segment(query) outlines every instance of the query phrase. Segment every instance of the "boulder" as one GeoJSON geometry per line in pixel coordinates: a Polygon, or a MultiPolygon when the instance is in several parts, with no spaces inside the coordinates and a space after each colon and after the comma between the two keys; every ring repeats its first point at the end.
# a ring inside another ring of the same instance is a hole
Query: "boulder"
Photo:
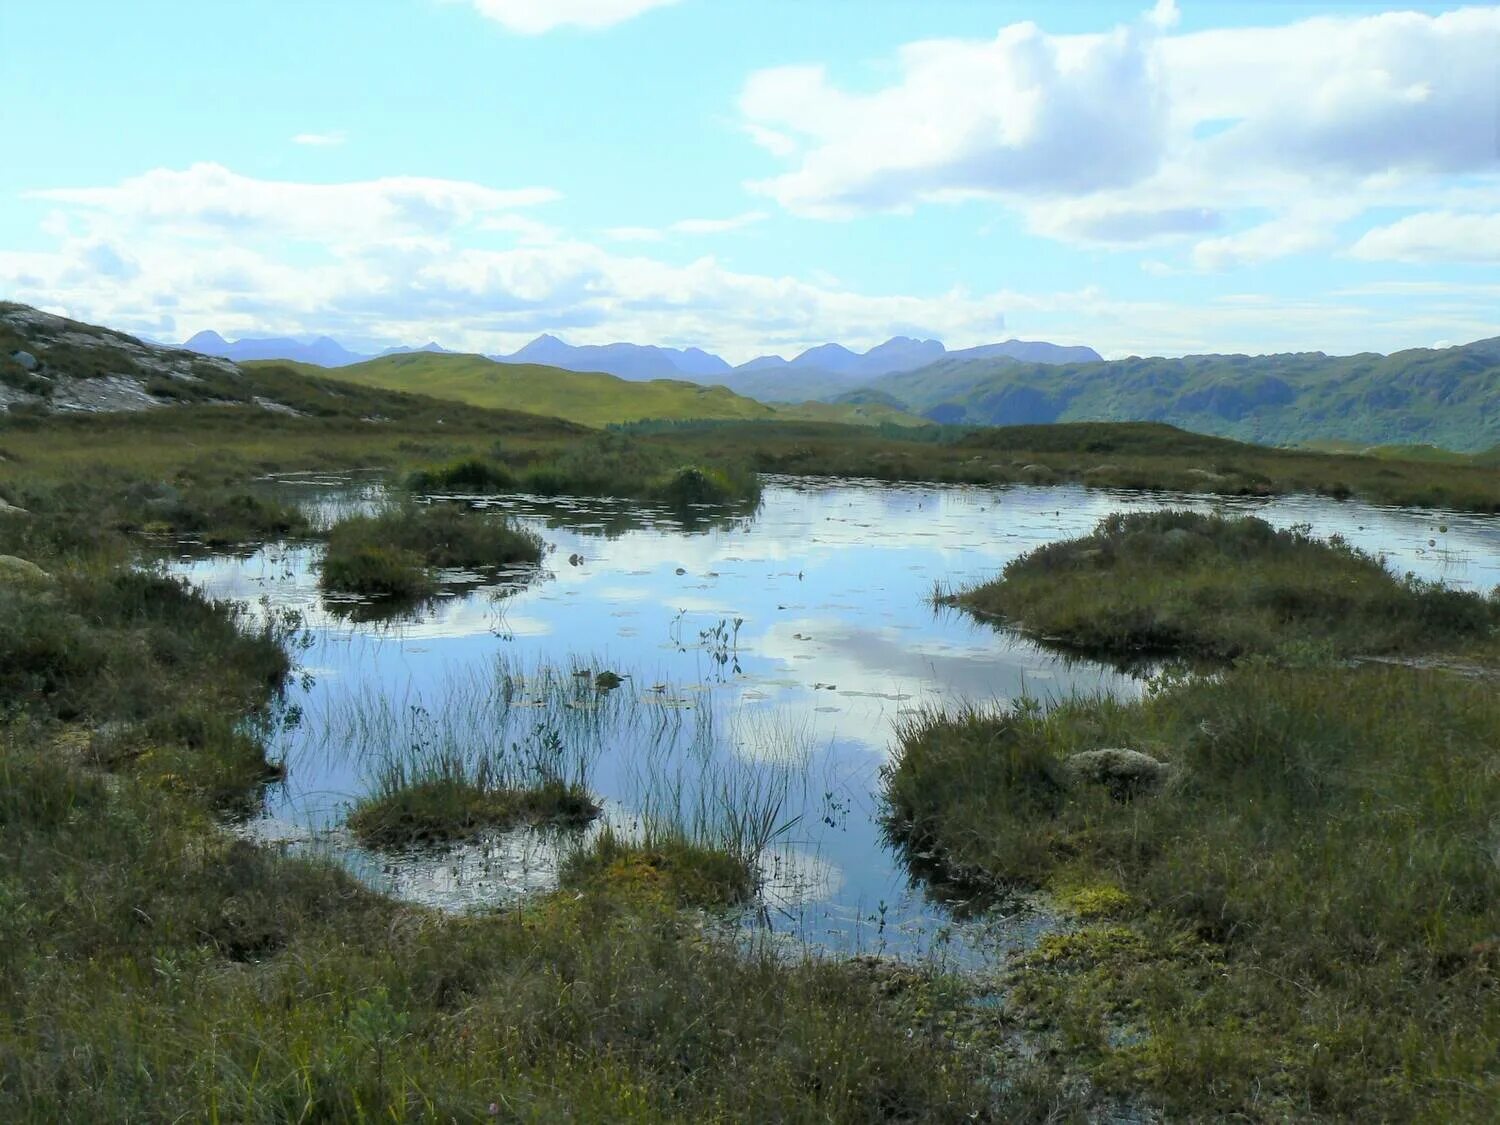
{"type": "Polygon", "coordinates": [[[0,587],[11,587],[32,590],[41,590],[50,587],[53,580],[50,574],[32,562],[12,555],[0,555],[0,587]]]}
{"type": "Polygon", "coordinates": [[[1137,795],[1156,791],[1168,780],[1172,771],[1168,764],[1141,752],[1123,748],[1104,748],[1079,752],[1065,758],[1062,764],[1067,774],[1076,781],[1107,786],[1116,799],[1127,800],[1137,795]]]}
{"type": "Polygon", "coordinates": [[[27,510],[11,504],[6,501],[3,497],[0,497],[0,515],[24,515],[28,514],[27,510]]]}
{"type": "Polygon", "coordinates": [[[34,372],[40,363],[34,355],[24,350],[20,350],[13,353],[11,357],[26,372],[34,372]]]}

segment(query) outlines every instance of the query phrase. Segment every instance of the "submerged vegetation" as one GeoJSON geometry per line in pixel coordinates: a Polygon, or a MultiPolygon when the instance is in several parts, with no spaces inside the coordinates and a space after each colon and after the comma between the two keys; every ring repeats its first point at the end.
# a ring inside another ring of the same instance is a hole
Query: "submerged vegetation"
{"type": "Polygon", "coordinates": [[[1227,658],[1300,646],[1341,656],[1413,653],[1487,646],[1500,630],[1500,603],[1481,595],[1391,574],[1380,561],[1355,549],[1337,537],[1318,541],[1305,527],[1279,531],[1260,519],[1168,511],[1108,515],[1089,536],[1045,545],[1007,564],[1000,578],[938,598],[981,615],[1005,619],[1034,636],[1086,652],[1125,655],[1140,652],[1227,658]]]}
{"type": "Polygon", "coordinates": [[[1144,1093],[1174,1113],[1276,1120],[1291,1118],[1482,1120],[1497,1110],[1495,1059],[1500,1048],[1494,939],[1500,924],[1500,870],[1493,857],[1493,820],[1500,784],[1489,763],[1500,737],[1500,697],[1492,683],[1408,668],[1287,668],[1252,661],[1219,678],[1166,682],[1138,703],[1083,698],[1054,706],[927,716],[906,726],[887,784],[894,836],[917,850],[937,849],[971,877],[1068,892],[1090,887],[1094,920],[1083,929],[1048,939],[1011,971],[1017,1016],[1049,1034],[1066,1059],[1108,1089],[1144,1093]],[[1103,748],[1128,748],[1162,766],[1154,785],[1124,790],[1091,780],[1075,759],[1103,748]]]}

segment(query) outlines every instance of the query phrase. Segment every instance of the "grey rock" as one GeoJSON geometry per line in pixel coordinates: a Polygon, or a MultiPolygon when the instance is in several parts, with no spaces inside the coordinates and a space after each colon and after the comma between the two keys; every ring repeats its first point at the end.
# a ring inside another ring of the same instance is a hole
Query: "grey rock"
{"type": "Polygon", "coordinates": [[[1104,748],[1072,754],[1061,763],[1068,775],[1076,781],[1107,786],[1117,799],[1126,800],[1137,795],[1158,791],[1167,781],[1173,772],[1170,765],[1141,752],[1123,748],[1104,748]]]}
{"type": "Polygon", "coordinates": [[[0,555],[0,586],[32,590],[42,590],[51,586],[53,579],[49,573],[30,561],[11,555],[0,555]]]}
{"type": "Polygon", "coordinates": [[[16,362],[27,372],[34,372],[40,364],[34,355],[24,350],[20,350],[13,353],[11,358],[16,362]]]}
{"type": "Polygon", "coordinates": [[[25,515],[29,514],[26,509],[11,504],[2,497],[0,497],[0,515],[25,515]]]}

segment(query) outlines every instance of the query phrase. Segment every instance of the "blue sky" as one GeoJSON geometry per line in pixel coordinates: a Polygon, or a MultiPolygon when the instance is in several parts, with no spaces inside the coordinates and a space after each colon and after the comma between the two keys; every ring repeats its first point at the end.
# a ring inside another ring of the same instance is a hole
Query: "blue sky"
{"type": "Polygon", "coordinates": [[[1293,3],[1042,4],[879,0],[402,0],[251,4],[49,2],[0,4],[0,116],[11,157],[0,165],[0,295],[169,340],[213,327],[228,336],[329,333],[355,348],[436,339],[450,347],[502,352],[546,330],[573,342],[699,344],[736,361],[834,339],[865,348],[895,333],[938,337],[955,347],[1015,336],[1093,345],[1107,355],[1273,350],[1382,351],[1500,335],[1500,8],[1293,3]]]}

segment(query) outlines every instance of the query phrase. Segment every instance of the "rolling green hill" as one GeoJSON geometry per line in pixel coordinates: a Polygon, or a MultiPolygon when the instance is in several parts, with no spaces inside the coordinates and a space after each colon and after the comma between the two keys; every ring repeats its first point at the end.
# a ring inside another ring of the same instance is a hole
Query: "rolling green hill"
{"type": "Polygon", "coordinates": [[[1475,451],[1500,445],[1500,336],[1458,347],[1336,357],[1315,352],[1261,356],[1205,355],[1177,359],[1137,358],[1081,364],[1045,365],[1004,360],[942,361],[917,371],[884,377],[869,385],[882,399],[943,423],[1016,424],[1067,421],[1163,421],[1187,429],[1262,443],[1343,442],[1357,446],[1430,444],[1454,450],[1475,451]]]}
{"type": "Polygon", "coordinates": [[[387,356],[330,371],[313,365],[269,361],[244,364],[250,371],[271,366],[292,367],[303,373],[390,391],[414,392],[482,407],[507,409],[560,418],[593,426],[653,419],[767,420],[780,418],[876,425],[884,423],[919,424],[925,421],[884,403],[835,404],[811,402],[795,406],[771,406],[737,394],[725,388],[667,379],[634,381],[599,372],[576,372],[542,365],[501,363],[477,355],[422,352],[387,356]]]}
{"type": "MultiPolygon", "coordinates": [[[[477,355],[428,353],[410,353],[383,357],[329,371],[308,364],[295,365],[298,370],[368,387],[411,392],[488,407],[559,417],[593,426],[652,418],[676,419],[695,418],[738,419],[774,418],[773,408],[721,388],[674,380],[629,381],[603,373],[579,373],[540,365],[499,363],[477,355]]],[[[253,370],[261,364],[244,365],[253,370]]]]}

